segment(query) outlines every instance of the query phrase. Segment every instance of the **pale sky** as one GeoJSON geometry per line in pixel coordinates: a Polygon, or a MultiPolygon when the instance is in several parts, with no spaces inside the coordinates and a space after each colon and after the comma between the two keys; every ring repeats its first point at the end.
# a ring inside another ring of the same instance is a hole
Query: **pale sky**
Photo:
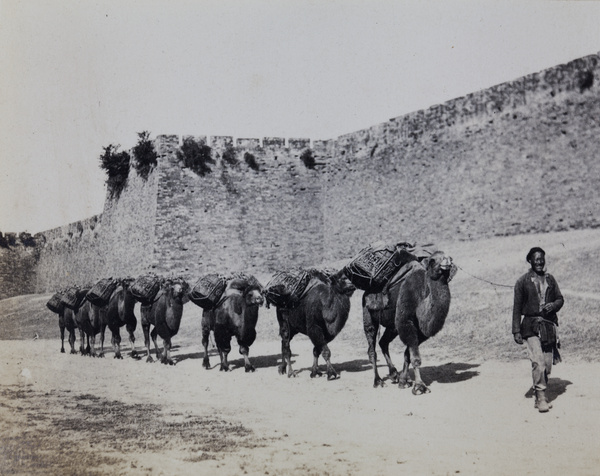
{"type": "Polygon", "coordinates": [[[105,195],[104,174],[98,166],[103,146],[117,143],[127,150],[136,143],[137,133],[148,129],[153,137],[160,134],[228,135],[235,137],[284,137],[329,139],[374,125],[402,115],[600,51],[600,1],[443,1],[225,0],[84,0],[0,0],[0,232],[41,231],[101,213],[105,195]]]}

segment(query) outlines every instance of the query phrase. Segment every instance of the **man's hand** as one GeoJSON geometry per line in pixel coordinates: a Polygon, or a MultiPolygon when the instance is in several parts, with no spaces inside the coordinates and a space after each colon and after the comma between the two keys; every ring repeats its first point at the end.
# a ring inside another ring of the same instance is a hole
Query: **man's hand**
{"type": "Polygon", "coordinates": [[[545,304],[542,308],[542,314],[545,315],[549,314],[553,311],[554,307],[552,303],[547,303],[549,304],[545,304]]]}
{"type": "Polygon", "coordinates": [[[517,344],[521,345],[523,344],[523,340],[522,336],[520,332],[518,332],[514,334],[514,340],[517,344]]]}

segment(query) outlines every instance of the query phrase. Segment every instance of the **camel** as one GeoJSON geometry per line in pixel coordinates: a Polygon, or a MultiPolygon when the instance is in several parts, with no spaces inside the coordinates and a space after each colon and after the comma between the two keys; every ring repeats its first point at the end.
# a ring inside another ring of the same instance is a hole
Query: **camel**
{"type": "Polygon", "coordinates": [[[378,330],[380,325],[385,328],[379,344],[388,366],[390,380],[401,388],[409,388],[412,384],[409,373],[409,367],[412,362],[415,378],[412,393],[417,396],[431,391],[423,382],[420,374],[421,360],[419,345],[440,331],[448,314],[451,298],[448,284],[455,271],[452,259],[441,251],[437,251],[421,262],[412,261],[405,265],[391,278],[386,290],[379,294],[367,293],[363,294],[363,325],[368,344],[368,355],[374,371],[374,387],[385,386],[377,371],[375,343],[378,330]],[[397,335],[406,347],[404,354],[404,365],[402,371],[398,373],[389,355],[389,345],[397,335]]]}
{"type": "Polygon", "coordinates": [[[137,326],[137,319],[134,313],[134,308],[136,301],[130,290],[131,283],[135,280],[132,278],[125,278],[118,280],[119,283],[111,295],[107,307],[107,324],[112,334],[112,338],[111,342],[115,351],[114,359],[122,359],[120,343],[121,343],[120,327],[125,326],[129,336],[129,340],[131,347],[131,357],[135,358],[139,357],[135,348],[135,339],[134,332],[137,326]]]}
{"type": "Polygon", "coordinates": [[[69,335],[68,341],[70,345],[71,349],[70,354],[76,354],[75,345],[76,335],[75,312],[71,309],[63,305],[59,313],[59,324],[61,339],[61,353],[65,353],[64,344],[65,333],[65,329],[68,331],[69,335]]]}
{"type": "Polygon", "coordinates": [[[244,357],[245,372],[254,372],[255,368],[249,360],[249,348],[255,340],[259,307],[264,304],[263,288],[255,278],[251,276],[229,280],[222,296],[214,308],[203,310],[201,323],[202,329],[202,344],[204,348],[203,368],[210,369],[208,351],[209,332],[213,331],[221,362],[219,371],[229,371],[228,355],[231,349],[230,343],[232,336],[236,337],[239,347],[239,352],[244,357]]]}
{"type": "Polygon", "coordinates": [[[171,340],[178,332],[183,312],[183,305],[188,301],[187,294],[189,286],[183,279],[171,279],[163,280],[161,287],[153,302],[149,304],[141,306],[141,322],[143,330],[145,344],[147,351],[147,362],[152,362],[154,361],[150,355],[150,336],[152,339],[156,352],[157,357],[163,364],[176,365],[171,356],[171,349],[172,345],[171,340]],[[163,339],[163,353],[160,352],[157,343],[157,335],[163,339]],[[152,332],[150,334],[150,326],[153,326],[152,332]]]}
{"type": "Polygon", "coordinates": [[[65,337],[65,328],[69,333],[69,341],[71,348],[71,354],[76,353],[74,346],[75,340],[75,332],[76,326],[74,321],[72,309],[66,306],[62,299],[63,297],[63,292],[56,292],[46,305],[52,312],[57,314],[59,319],[59,326],[61,341],[61,353],[65,353],[64,343],[65,337]]]}
{"type": "Polygon", "coordinates": [[[350,299],[356,288],[345,275],[343,270],[330,274],[326,274],[311,269],[312,275],[307,287],[295,308],[277,307],[276,311],[282,342],[282,363],[279,368],[279,374],[284,375],[287,369],[288,377],[296,376],[297,372],[292,370],[290,341],[298,333],[308,335],[313,345],[313,363],[311,371],[311,378],[322,375],[318,367],[318,359],[321,354],[326,362],[327,374],[327,380],[333,380],[340,377],[330,362],[331,353],[327,344],[333,340],[343,328],[348,318],[350,307],[350,299]]]}
{"type": "MultiPolygon", "coordinates": [[[[105,332],[107,325],[107,320],[106,307],[98,307],[85,299],[75,313],[75,322],[80,331],[80,340],[81,338],[80,349],[82,355],[90,355],[93,357],[104,357],[104,344],[105,332]],[[100,334],[100,352],[96,352],[96,335],[100,334]],[[84,349],[84,339],[87,339],[87,347],[84,349]]],[[[82,289],[77,293],[87,293],[90,289],[82,289]]]]}

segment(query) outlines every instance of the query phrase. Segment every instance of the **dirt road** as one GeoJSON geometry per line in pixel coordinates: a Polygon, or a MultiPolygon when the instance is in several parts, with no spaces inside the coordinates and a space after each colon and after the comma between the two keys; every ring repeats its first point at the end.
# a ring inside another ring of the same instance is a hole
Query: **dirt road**
{"type": "Polygon", "coordinates": [[[600,364],[564,362],[554,368],[549,392],[554,408],[546,415],[533,410],[533,399],[525,397],[529,384],[529,363],[427,361],[422,374],[432,393],[417,397],[392,385],[377,389],[372,388],[372,373],[362,348],[358,350],[343,343],[331,345],[334,363],[341,374],[340,380],[310,379],[308,369],[312,362],[311,343],[304,337],[293,340],[295,368],[302,371],[292,379],[278,375],[279,341],[257,342],[251,350],[258,371],[246,374],[236,349],[232,352],[233,371],[219,372],[217,355],[211,356],[212,370],[202,369],[199,345],[180,345],[172,354],[178,362],[174,367],[132,359],[115,360],[111,351],[102,359],[60,353],[58,340],[0,341],[0,474],[108,474],[317,475],[377,475],[396,474],[427,475],[466,474],[597,475],[600,469],[600,364]]]}

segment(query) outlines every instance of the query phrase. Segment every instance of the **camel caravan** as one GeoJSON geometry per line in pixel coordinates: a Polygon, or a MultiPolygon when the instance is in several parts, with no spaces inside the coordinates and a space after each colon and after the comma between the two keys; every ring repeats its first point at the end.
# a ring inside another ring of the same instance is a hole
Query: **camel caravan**
{"type": "Polygon", "coordinates": [[[180,277],[161,277],[154,274],[122,278],[105,278],[90,286],[73,286],[55,293],[45,305],[58,316],[61,340],[61,352],[65,353],[64,342],[66,329],[72,354],[78,353],[75,348],[76,332],[80,335],[79,354],[103,358],[106,327],[111,331],[114,358],[121,359],[121,328],[126,327],[131,348],[130,357],[141,359],[135,348],[135,331],[138,323],[133,307],[139,302],[147,362],[152,362],[150,343],[152,338],[157,359],[164,364],[176,365],[171,357],[172,339],[178,333],[185,303],[190,302],[202,308],[202,324],[203,368],[210,369],[208,343],[212,331],[220,359],[220,371],[229,371],[228,355],[231,349],[231,338],[236,337],[246,373],[256,370],[249,358],[249,349],[257,337],[256,328],[260,306],[275,306],[282,348],[281,363],[278,368],[280,374],[292,377],[298,373],[292,369],[290,341],[298,333],[308,336],[313,346],[313,362],[310,377],[321,376],[319,357],[325,359],[327,380],[340,378],[331,362],[331,352],[328,345],[344,328],[350,312],[350,298],[357,289],[362,290],[363,325],[368,347],[367,353],[374,372],[374,387],[384,386],[384,382],[377,370],[376,340],[380,327],[384,329],[379,345],[388,366],[390,381],[402,388],[411,387],[414,395],[430,392],[420,377],[421,359],[419,345],[440,331],[448,314],[451,297],[448,285],[456,272],[452,259],[433,245],[419,246],[405,242],[395,244],[375,243],[364,248],[340,270],[292,268],[275,272],[265,287],[251,274],[235,273],[224,275],[213,273],[202,276],[192,287],[180,277]],[[399,373],[390,357],[389,345],[397,336],[406,347],[402,369],[399,373]],[[408,372],[411,365],[414,373],[414,383],[408,372]],[[158,345],[158,336],[162,339],[162,351],[158,345]],[[99,350],[96,340],[99,335],[99,350]]]}

